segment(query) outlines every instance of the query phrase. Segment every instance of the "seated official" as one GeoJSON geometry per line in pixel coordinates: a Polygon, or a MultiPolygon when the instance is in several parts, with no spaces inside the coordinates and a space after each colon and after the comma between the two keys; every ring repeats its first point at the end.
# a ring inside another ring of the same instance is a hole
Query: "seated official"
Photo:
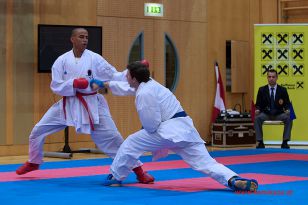
{"type": "Polygon", "coordinates": [[[257,148],[265,148],[263,140],[263,136],[262,125],[264,121],[269,120],[276,120],[283,121],[284,123],[283,141],[280,148],[289,149],[288,141],[290,141],[292,125],[292,120],[290,120],[290,113],[289,109],[290,105],[289,95],[288,94],[287,89],[277,84],[278,75],[276,70],[268,70],[267,76],[268,84],[259,88],[257,96],[256,104],[255,119],[254,124],[256,135],[256,139],[258,142],[257,148]]]}

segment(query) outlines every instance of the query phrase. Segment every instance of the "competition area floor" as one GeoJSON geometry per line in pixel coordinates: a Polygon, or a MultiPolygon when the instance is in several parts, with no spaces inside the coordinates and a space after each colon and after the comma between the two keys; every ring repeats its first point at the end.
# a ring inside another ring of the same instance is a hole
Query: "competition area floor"
{"type": "Polygon", "coordinates": [[[156,162],[151,162],[151,156],[144,156],[140,159],[144,162],[144,169],[153,175],[156,180],[154,184],[145,185],[137,183],[133,173],[125,180],[122,187],[103,187],[102,182],[109,172],[109,166],[113,160],[109,158],[96,157],[91,159],[74,159],[50,162],[45,162],[40,169],[22,176],[15,175],[15,169],[21,164],[0,164],[0,204],[54,204],[121,204],[136,205],[151,204],[155,205],[174,204],[179,205],[204,204],[260,205],[294,205],[308,203],[308,149],[295,149],[285,150],[278,148],[268,148],[266,149],[251,149],[231,150],[209,151],[216,160],[230,168],[244,177],[253,178],[259,180],[259,188],[257,192],[233,192],[205,175],[191,169],[179,156],[171,154],[167,157],[156,162]]]}

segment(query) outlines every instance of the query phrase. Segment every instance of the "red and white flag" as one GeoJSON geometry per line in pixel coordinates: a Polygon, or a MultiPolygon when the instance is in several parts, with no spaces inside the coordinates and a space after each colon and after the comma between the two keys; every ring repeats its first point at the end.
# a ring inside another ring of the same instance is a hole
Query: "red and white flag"
{"type": "Polygon", "coordinates": [[[253,99],[251,102],[251,109],[250,113],[252,121],[253,123],[255,119],[255,112],[256,108],[253,99]]]}
{"type": "Polygon", "coordinates": [[[214,105],[212,115],[212,122],[216,122],[215,121],[220,112],[225,110],[225,95],[224,88],[221,76],[218,65],[218,63],[216,63],[215,64],[216,82],[217,82],[216,93],[214,105]]]}

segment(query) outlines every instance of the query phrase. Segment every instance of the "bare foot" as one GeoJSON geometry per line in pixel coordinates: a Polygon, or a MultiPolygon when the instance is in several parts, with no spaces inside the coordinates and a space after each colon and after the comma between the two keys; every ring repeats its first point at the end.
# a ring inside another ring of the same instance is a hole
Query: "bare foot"
{"type": "MultiPolygon", "coordinates": [[[[237,180],[235,183],[235,187],[242,190],[247,190],[246,189],[248,181],[246,180],[237,180]]],[[[255,182],[251,181],[251,183],[250,190],[248,190],[246,191],[250,191],[253,192],[257,190],[258,186],[255,182]]]]}

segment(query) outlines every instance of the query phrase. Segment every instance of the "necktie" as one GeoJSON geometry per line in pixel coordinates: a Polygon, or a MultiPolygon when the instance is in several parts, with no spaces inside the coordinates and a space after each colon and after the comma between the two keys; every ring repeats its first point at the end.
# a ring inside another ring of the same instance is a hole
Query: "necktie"
{"type": "Polygon", "coordinates": [[[274,111],[275,107],[274,92],[274,88],[271,88],[270,101],[270,105],[271,111],[274,111]]]}

